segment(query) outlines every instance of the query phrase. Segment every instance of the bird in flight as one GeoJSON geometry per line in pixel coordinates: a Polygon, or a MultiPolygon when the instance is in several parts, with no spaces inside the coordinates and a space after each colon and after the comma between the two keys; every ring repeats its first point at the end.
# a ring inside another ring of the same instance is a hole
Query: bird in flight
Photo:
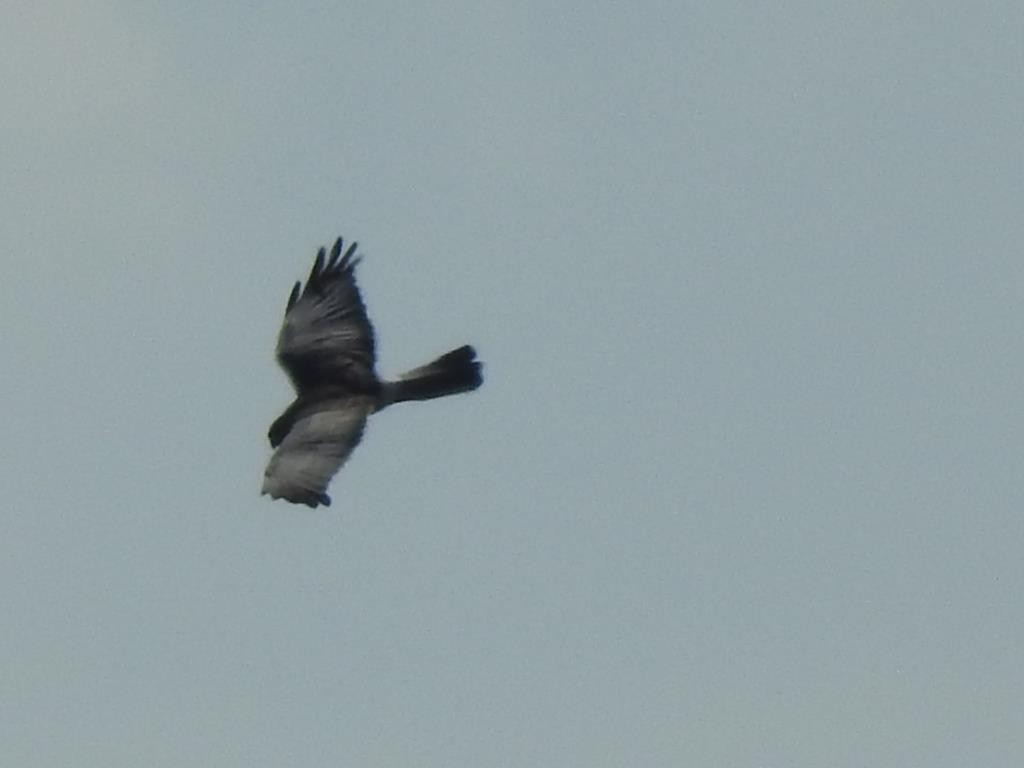
{"type": "Polygon", "coordinates": [[[374,333],[355,281],[355,268],[359,262],[354,241],[342,254],[343,240],[339,237],[329,252],[320,247],[305,286],[296,281],[288,299],[275,355],[296,390],[296,398],[270,426],[268,437],[274,451],[265,470],[262,494],[315,508],[332,504],[326,487],[361,440],[368,417],[394,403],[437,398],[475,390],[482,384],[481,365],[472,346],[464,345],[400,376],[396,381],[382,381],[375,372],[374,333]]]}

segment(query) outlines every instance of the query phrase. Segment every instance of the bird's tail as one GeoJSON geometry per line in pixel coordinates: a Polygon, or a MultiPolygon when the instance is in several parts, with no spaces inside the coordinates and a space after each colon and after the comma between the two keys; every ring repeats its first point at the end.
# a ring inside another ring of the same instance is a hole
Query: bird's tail
{"type": "Polygon", "coordinates": [[[474,390],[482,384],[481,364],[476,358],[476,353],[472,346],[465,345],[441,356],[427,364],[404,373],[398,381],[384,382],[381,407],[397,402],[432,399],[474,390]]]}

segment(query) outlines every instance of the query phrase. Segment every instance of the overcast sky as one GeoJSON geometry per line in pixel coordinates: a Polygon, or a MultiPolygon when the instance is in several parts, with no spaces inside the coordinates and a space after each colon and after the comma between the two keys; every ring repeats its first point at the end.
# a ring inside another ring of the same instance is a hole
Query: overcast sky
{"type": "Polygon", "coordinates": [[[38,767],[468,766],[977,767],[1024,765],[1024,495],[1021,491],[1024,257],[1024,6],[1017,2],[278,3],[13,2],[3,4],[0,142],[0,342],[4,445],[0,452],[0,763],[38,767]],[[467,341],[487,364],[478,393],[381,413],[330,490],[335,505],[314,511],[259,497],[269,424],[292,397],[272,350],[291,282],[306,275],[316,248],[340,234],[361,242],[360,284],[379,338],[379,371],[393,375],[467,341]]]}

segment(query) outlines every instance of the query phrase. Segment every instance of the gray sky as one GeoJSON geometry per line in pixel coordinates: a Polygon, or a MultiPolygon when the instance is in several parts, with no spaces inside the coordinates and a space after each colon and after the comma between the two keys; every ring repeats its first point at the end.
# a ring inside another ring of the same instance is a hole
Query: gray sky
{"type": "Polygon", "coordinates": [[[5,402],[0,557],[0,763],[37,766],[807,766],[1004,766],[1024,764],[1021,439],[1024,116],[1024,7],[1017,2],[715,3],[321,3],[313,4],[75,2],[7,3],[0,38],[5,118],[0,124],[2,395],[5,402]],[[380,340],[380,369],[389,375],[470,341],[488,365],[479,393],[382,413],[331,489],[335,506],[315,512],[259,497],[268,425],[292,395],[271,354],[285,299],[317,248],[340,233],[362,243],[361,285],[380,340]]]}

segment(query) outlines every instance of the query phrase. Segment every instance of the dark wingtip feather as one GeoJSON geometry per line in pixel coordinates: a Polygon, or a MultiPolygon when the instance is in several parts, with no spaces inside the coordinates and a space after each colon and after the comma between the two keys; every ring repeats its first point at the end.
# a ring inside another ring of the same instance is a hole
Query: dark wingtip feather
{"type": "Polygon", "coordinates": [[[321,247],[318,252],[309,276],[307,283],[307,290],[314,286],[323,269],[325,261],[326,253],[325,249],[321,247]]]}
{"type": "Polygon", "coordinates": [[[473,361],[476,356],[476,352],[473,346],[469,345],[464,345],[442,356],[440,359],[447,363],[465,363],[473,361]]]}
{"type": "Polygon", "coordinates": [[[301,283],[297,281],[294,285],[287,302],[286,310],[286,314],[290,311],[298,299],[300,293],[301,283]]]}
{"type": "Polygon", "coordinates": [[[331,271],[337,263],[340,256],[343,243],[342,237],[338,237],[333,246],[330,253],[329,259],[326,266],[325,271],[331,271]]]}
{"type": "Polygon", "coordinates": [[[345,252],[344,256],[341,261],[339,268],[342,271],[350,271],[361,261],[361,257],[355,255],[358,244],[356,241],[353,241],[345,252]]]}

